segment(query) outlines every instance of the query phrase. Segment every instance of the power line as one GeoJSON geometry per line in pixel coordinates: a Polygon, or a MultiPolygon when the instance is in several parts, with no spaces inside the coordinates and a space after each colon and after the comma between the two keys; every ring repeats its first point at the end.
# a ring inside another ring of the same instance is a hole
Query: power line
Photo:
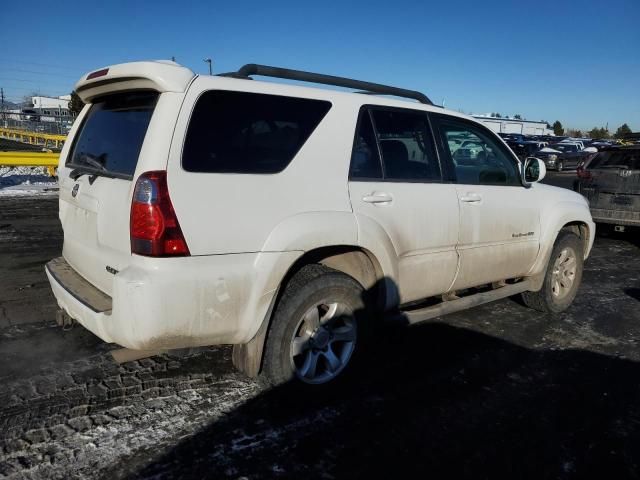
{"type": "Polygon", "coordinates": [[[68,67],[61,65],[55,65],[43,63],[25,61],[21,60],[15,60],[4,57],[0,57],[0,61],[18,64],[35,65],[45,67],[68,70],[68,67]]]}
{"type": "Polygon", "coordinates": [[[35,71],[31,70],[27,70],[14,68],[5,68],[5,70],[23,73],[26,73],[38,75],[53,76],[63,78],[75,79],[79,78],[80,75],[76,76],[68,75],[63,75],[58,73],[42,72],[35,71]]]}
{"type": "MultiPolygon", "coordinates": [[[[33,83],[40,84],[49,81],[40,79],[36,80],[20,78],[12,77],[1,75],[0,76],[0,80],[9,80],[22,82],[29,83],[33,83]]],[[[69,82],[69,85],[72,85],[76,82],[69,82]]],[[[57,84],[55,85],[61,86],[61,83],[55,83],[57,84]]],[[[67,82],[62,82],[62,83],[67,84],[67,82]]]]}

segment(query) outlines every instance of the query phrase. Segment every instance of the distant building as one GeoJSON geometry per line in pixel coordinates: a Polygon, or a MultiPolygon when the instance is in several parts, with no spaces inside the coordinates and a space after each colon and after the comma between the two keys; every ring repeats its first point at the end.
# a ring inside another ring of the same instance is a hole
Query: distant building
{"type": "Polygon", "coordinates": [[[496,133],[513,133],[531,135],[554,135],[553,130],[547,127],[546,122],[524,120],[509,118],[497,118],[486,115],[472,115],[473,117],[481,122],[496,133]]]}
{"type": "Polygon", "coordinates": [[[51,122],[58,121],[70,118],[70,113],[68,108],[68,104],[71,98],[70,94],[57,97],[33,96],[31,102],[36,113],[40,115],[40,120],[44,122],[48,121],[51,122]]]}

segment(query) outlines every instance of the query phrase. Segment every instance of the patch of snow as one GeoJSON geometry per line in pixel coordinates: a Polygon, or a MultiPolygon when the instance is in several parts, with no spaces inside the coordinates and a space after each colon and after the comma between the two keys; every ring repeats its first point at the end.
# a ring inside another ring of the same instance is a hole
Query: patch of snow
{"type": "Polygon", "coordinates": [[[5,167],[0,169],[0,196],[29,195],[58,195],[58,184],[57,179],[49,176],[45,167],[21,167],[9,168],[5,167]]]}

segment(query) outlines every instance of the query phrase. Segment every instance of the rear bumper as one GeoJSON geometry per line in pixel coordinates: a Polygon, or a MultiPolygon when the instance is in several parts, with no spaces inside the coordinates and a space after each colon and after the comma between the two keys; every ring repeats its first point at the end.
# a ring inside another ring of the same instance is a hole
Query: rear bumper
{"type": "Polygon", "coordinates": [[[607,209],[602,209],[592,208],[591,211],[594,222],[619,225],[632,226],[640,226],[640,211],[630,211],[607,209]]]}
{"type": "Polygon", "coordinates": [[[167,258],[154,259],[133,256],[131,265],[113,276],[113,294],[110,298],[75,272],[62,257],[48,263],[45,270],[58,304],[67,314],[104,341],[137,350],[157,350],[208,345],[245,343],[253,337],[265,317],[280,280],[298,255],[295,251],[197,257],[167,258]]]}

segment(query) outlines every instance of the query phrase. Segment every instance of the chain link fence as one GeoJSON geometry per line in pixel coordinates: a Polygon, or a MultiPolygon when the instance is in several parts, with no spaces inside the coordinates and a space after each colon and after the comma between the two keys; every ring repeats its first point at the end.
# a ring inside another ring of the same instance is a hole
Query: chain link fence
{"type": "Polygon", "coordinates": [[[56,115],[47,115],[39,113],[28,113],[0,112],[0,127],[46,134],[67,135],[74,120],[72,116],[56,115]]]}

